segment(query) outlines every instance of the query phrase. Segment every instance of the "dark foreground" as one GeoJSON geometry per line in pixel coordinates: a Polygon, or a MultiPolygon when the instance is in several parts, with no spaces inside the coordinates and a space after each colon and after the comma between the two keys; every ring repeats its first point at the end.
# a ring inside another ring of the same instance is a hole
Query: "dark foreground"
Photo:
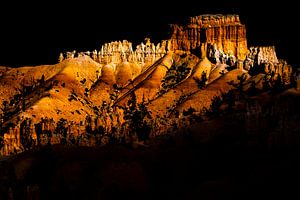
{"type": "Polygon", "coordinates": [[[67,147],[57,146],[44,148],[37,152],[20,155],[15,159],[1,162],[1,177],[0,192],[1,199],[162,199],[231,199],[278,198],[287,199],[298,196],[300,172],[299,155],[300,151],[283,149],[271,152],[249,152],[245,149],[236,146],[218,145],[196,145],[186,137],[185,144],[176,144],[176,141],[171,141],[158,149],[134,149],[118,146],[109,146],[101,148],[67,147]]]}
{"type": "Polygon", "coordinates": [[[270,199],[274,198],[285,199],[299,199],[300,162],[300,115],[299,97],[276,102],[273,106],[267,106],[261,111],[250,115],[238,114],[223,116],[210,121],[197,123],[179,136],[166,137],[154,140],[150,146],[134,148],[120,145],[109,145],[101,147],[46,146],[37,151],[26,152],[0,162],[0,199],[19,200],[86,199],[175,199],[270,199]]]}

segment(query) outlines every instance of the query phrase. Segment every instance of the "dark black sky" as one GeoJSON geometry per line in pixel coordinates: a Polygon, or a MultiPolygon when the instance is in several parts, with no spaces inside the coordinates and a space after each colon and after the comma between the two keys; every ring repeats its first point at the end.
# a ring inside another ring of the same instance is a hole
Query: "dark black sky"
{"type": "Polygon", "coordinates": [[[138,42],[149,36],[156,41],[164,39],[168,29],[168,24],[179,22],[191,16],[209,13],[235,13],[240,14],[240,18],[247,26],[248,40],[250,44],[276,45],[279,56],[288,60],[294,64],[298,64],[296,47],[299,46],[299,34],[297,30],[299,22],[297,7],[291,0],[286,0],[279,4],[260,0],[244,1],[200,0],[196,1],[184,0],[178,3],[162,1],[141,1],[137,4],[126,1],[120,2],[110,0],[94,2],[90,1],[56,3],[40,1],[39,3],[27,1],[22,3],[10,2],[0,6],[0,65],[14,66],[48,64],[56,63],[59,52],[76,49],[81,50],[88,50],[99,49],[100,44],[106,41],[127,39],[131,41],[138,42]]]}

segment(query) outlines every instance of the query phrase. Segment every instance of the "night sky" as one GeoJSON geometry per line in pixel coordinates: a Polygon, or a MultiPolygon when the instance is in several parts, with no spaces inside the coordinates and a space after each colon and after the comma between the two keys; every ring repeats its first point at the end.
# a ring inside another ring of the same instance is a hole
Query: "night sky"
{"type": "Polygon", "coordinates": [[[28,1],[20,3],[10,1],[4,5],[0,5],[0,65],[10,66],[14,67],[28,65],[55,64],[60,51],[70,51],[74,49],[81,51],[99,49],[102,43],[110,41],[126,39],[138,43],[150,36],[156,42],[166,38],[169,24],[183,21],[189,17],[208,13],[239,14],[242,21],[247,27],[248,45],[276,45],[278,57],[287,59],[291,64],[298,65],[297,55],[299,51],[294,50],[299,46],[299,35],[297,31],[299,23],[296,3],[291,0],[286,0],[281,4],[255,0],[244,2],[246,1],[199,0],[195,2],[188,0],[184,0],[179,3],[175,3],[163,1],[140,1],[139,5],[125,1],[119,2],[110,0],[102,5],[100,1],[96,3],[91,1],[54,3],[42,1],[38,3],[28,1]]]}

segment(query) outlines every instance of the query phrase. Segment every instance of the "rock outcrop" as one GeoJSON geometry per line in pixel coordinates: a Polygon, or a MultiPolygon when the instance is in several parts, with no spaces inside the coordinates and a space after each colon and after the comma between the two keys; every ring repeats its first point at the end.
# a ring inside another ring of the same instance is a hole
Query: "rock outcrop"
{"type": "Polygon", "coordinates": [[[255,65],[259,65],[267,63],[277,64],[278,63],[277,54],[276,56],[275,46],[261,46],[257,47],[250,47],[246,57],[246,59],[244,63],[244,67],[246,70],[250,70],[255,65]]]}
{"type": "Polygon", "coordinates": [[[148,65],[153,63],[166,54],[166,41],[162,41],[161,43],[155,44],[151,42],[149,38],[145,38],[145,41],[136,46],[136,48],[133,47],[132,42],[125,40],[121,41],[117,41],[106,43],[101,46],[99,51],[95,50],[91,52],[90,51],[82,52],[76,52],[76,51],[61,53],[58,60],[61,62],[66,59],[72,59],[76,57],[89,56],[95,61],[101,64],[111,64],[116,65],[123,62],[128,62],[135,63],[141,65],[148,64],[148,65]]]}
{"type": "Polygon", "coordinates": [[[292,75],[292,66],[288,65],[288,64],[285,60],[279,59],[277,57],[275,49],[275,46],[259,46],[257,47],[250,47],[248,51],[248,53],[244,62],[244,69],[248,71],[256,73],[257,72],[268,74],[269,74],[271,79],[276,79],[280,76],[281,79],[283,80],[284,84],[289,84],[291,80],[290,79],[292,75]]]}
{"type": "Polygon", "coordinates": [[[183,26],[175,24],[170,25],[172,29],[171,34],[171,38],[169,43],[170,48],[174,50],[182,50],[189,51],[198,48],[203,44],[205,49],[207,44],[217,44],[217,49],[222,51],[226,54],[235,56],[238,60],[242,60],[246,59],[247,49],[246,28],[244,24],[241,23],[238,15],[199,15],[201,16],[191,17],[189,23],[183,26]]]}

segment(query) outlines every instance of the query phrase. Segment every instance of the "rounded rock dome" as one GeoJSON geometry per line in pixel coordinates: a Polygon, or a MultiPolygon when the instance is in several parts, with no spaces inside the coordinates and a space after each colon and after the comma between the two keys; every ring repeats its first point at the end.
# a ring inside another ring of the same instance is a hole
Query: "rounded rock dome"
{"type": "Polygon", "coordinates": [[[133,77],[133,71],[129,62],[122,62],[116,66],[116,73],[115,71],[116,77],[116,82],[119,86],[123,86],[127,84],[129,80],[131,80],[133,77]]]}
{"type": "Polygon", "coordinates": [[[104,66],[103,65],[101,72],[102,75],[101,75],[100,79],[105,82],[111,84],[115,84],[116,82],[115,77],[114,66],[110,65],[112,64],[108,64],[104,66]]]}

